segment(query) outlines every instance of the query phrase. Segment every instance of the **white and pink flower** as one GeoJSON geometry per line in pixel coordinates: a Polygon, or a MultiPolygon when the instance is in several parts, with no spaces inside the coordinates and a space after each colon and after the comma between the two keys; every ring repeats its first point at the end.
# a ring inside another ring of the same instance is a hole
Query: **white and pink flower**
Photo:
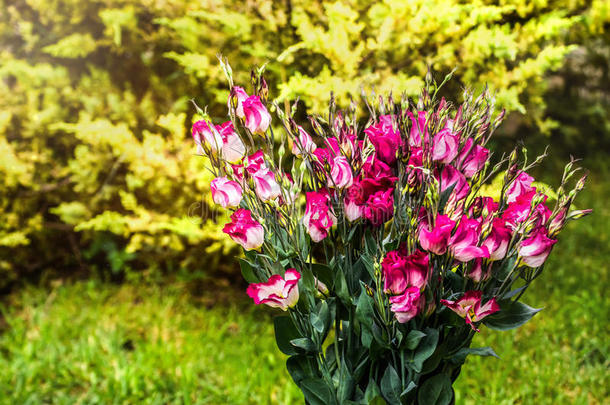
{"type": "Polygon", "coordinates": [[[524,264],[530,267],[535,268],[542,266],[546,260],[553,246],[558,241],[548,237],[547,229],[541,226],[540,226],[531,233],[528,238],[521,241],[518,252],[524,264]]]}
{"type": "Polygon", "coordinates": [[[473,142],[472,138],[468,138],[457,159],[459,168],[467,178],[471,178],[485,166],[489,156],[489,150],[479,145],[473,145],[473,142]]]}
{"type": "Polygon", "coordinates": [[[463,215],[455,232],[449,240],[449,249],[455,259],[461,262],[468,262],[474,259],[483,257],[488,258],[489,254],[488,248],[484,246],[479,247],[478,244],[480,233],[480,226],[478,221],[474,219],[470,219],[465,215],[463,215]]]}
{"type": "Polygon", "coordinates": [[[309,235],[314,242],[319,242],[328,236],[328,233],[330,229],[337,221],[329,206],[330,197],[327,190],[323,190],[316,192],[306,192],[306,209],[303,219],[303,223],[309,235]]]}
{"type": "Polygon", "coordinates": [[[247,289],[248,296],[251,297],[256,305],[265,304],[271,307],[279,308],[285,311],[289,308],[296,306],[299,296],[298,282],[302,275],[296,270],[292,268],[285,271],[284,277],[276,274],[271,276],[267,282],[250,284],[247,289]]]}
{"type": "Polygon", "coordinates": [[[420,289],[416,287],[408,287],[402,294],[390,297],[389,300],[391,304],[390,308],[399,323],[406,323],[418,314],[422,306],[423,298],[420,294],[420,289]]]}
{"type": "Polygon", "coordinates": [[[242,198],[242,187],[236,182],[230,180],[225,176],[216,178],[211,182],[210,187],[212,194],[213,201],[217,204],[221,205],[224,208],[231,208],[239,206],[242,198]]]}
{"type": "Polygon", "coordinates": [[[254,182],[256,194],[261,201],[268,201],[276,199],[281,193],[281,186],[277,183],[274,172],[267,168],[261,168],[253,174],[251,176],[254,182]]]}
{"type": "Polygon", "coordinates": [[[419,242],[423,249],[438,255],[443,255],[447,250],[448,242],[454,227],[455,227],[455,222],[445,215],[438,215],[435,224],[432,226],[429,225],[426,218],[422,216],[422,222],[419,231],[419,242]]]}
{"type": "Polygon", "coordinates": [[[205,145],[214,155],[222,148],[223,144],[222,136],[214,127],[209,125],[205,120],[197,120],[192,127],[192,136],[200,152],[203,153],[205,145]]]}
{"type": "Polygon", "coordinates": [[[263,104],[258,96],[251,96],[242,102],[242,106],[245,119],[245,125],[251,133],[263,135],[267,130],[271,122],[271,117],[267,109],[263,104]]]}
{"type": "Polygon", "coordinates": [[[228,103],[229,111],[232,107],[232,100],[234,100],[236,105],[235,108],[235,114],[240,118],[244,119],[243,103],[249,96],[243,88],[239,86],[233,86],[231,94],[228,103]]]}
{"type": "Polygon", "coordinates": [[[351,166],[347,159],[343,156],[338,156],[333,159],[331,166],[331,178],[328,183],[328,187],[341,189],[349,187],[353,184],[353,175],[351,166]]]}
{"type": "Polygon", "coordinates": [[[458,154],[459,148],[459,137],[451,132],[448,128],[445,128],[436,135],[433,140],[432,158],[433,160],[443,164],[448,164],[452,162],[458,154]]]}
{"type": "Polygon", "coordinates": [[[292,147],[292,152],[295,156],[300,157],[302,156],[303,152],[308,153],[313,153],[317,148],[317,146],[308,133],[300,126],[298,126],[299,135],[295,138],[292,147]]]}
{"type": "Polygon", "coordinates": [[[515,202],[520,197],[528,194],[533,195],[533,193],[537,189],[531,185],[535,179],[526,173],[527,172],[520,171],[516,178],[512,181],[506,191],[506,199],[508,204],[515,202]]]}
{"type": "Polygon", "coordinates": [[[246,250],[252,250],[260,248],[264,242],[264,229],[262,225],[251,217],[251,211],[241,208],[235,211],[231,216],[231,222],[225,225],[223,229],[223,232],[229,235],[234,241],[242,246],[246,250]]]}
{"type": "Polygon", "coordinates": [[[471,326],[473,330],[478,331],[474,325],[474,322],[478,322],[487,316],[501,310],[494,297],[485,304],[481,306],[482,300],[482,291],[467,291],[458,301],[453,301],[442,299],[440,302],[458,314],[460,317],[465,318],[467,324],[471,326]]]}

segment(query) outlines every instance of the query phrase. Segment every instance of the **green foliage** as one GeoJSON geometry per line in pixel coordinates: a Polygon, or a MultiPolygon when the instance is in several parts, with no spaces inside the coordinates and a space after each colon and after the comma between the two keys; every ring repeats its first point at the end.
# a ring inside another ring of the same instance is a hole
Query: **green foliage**
{"type": "MultiPolygon", "coordinates": [[[[327,102],[331,89],[345,105],[361,83],[382,92],[391,89],[416,93],[429,66],[443,74],[458,66],[449,91],[456,98],[464,84],[492,86],[498,93],[498,103],[510,110],[523,111],[543,129],[557,126],[545,118],[545,72],[558,69],[574,45],[608,37],[608,9],[604,0],[563,2],[555,1],[528,2],[523,0],[492,5],[481,2],[462,3],[455,0],[415,1],[349,1],[325,2],[309,0],[292,2],[216,0],[200,3],[183,0],[104,0],[93,2],[74,0],[2,0],[0,19],[0,149],[0,288],[26,275],[38,277],[44,269],[61,273],[99,271],[123,263],[123,270],[151,272],[183,270],[192,273],[220,266],[225,256],[234,254],[213,217],[207,193],[209,180],[186,132],[194,110],[188,100],[195,97],[199,105],[209,104],[213,118],[226,117],[227,85],[215,57],[220,51],[230,59],[240,84],[248,83],[248,68],[266,63],[271,96],[282,103],[298,97],[314,111],[327,102]]],[[[607,128],[595,101],[588,110],[607,128]]]]}

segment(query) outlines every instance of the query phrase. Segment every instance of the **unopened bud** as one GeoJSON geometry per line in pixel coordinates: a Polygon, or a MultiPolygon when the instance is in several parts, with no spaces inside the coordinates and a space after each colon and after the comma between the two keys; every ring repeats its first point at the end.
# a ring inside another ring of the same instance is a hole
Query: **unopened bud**
{"type": "Polygon", "coordinates": [[[594,211],[591,209],[586,209],[584,210],[579,210],[571,211],[568,215],[568,219],[579,219],[592,213],[594,211]]]}
{"type": "Polygon", "coordinates": [[[586,173],[577,183],[575,188],[576,192],[579,192],[583,190],[586,182],[587,177],[586,173]]]}
{"type": "Polygon", "coordinates": [[[371,297],[373,297],[373,291],[369,285],[365,283],[364,285],[366,293],[371,297]]]}

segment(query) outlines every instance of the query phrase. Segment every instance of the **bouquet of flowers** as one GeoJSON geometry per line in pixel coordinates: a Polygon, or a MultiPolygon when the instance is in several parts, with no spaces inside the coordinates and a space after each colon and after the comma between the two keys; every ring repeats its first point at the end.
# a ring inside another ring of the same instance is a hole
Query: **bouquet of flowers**
{"type": "Polygon", "coordinates": [[[256,303],[278,308],[285,313],[273,319],[278,348],[288,356],[287,368],[309,404],[450,404],[454,398],[452,386],[467,355],[497,356],[490,347],[473,348],[470,343],[483,324],[492,329],[507,330],[522,325],[539,311],[519,301],[532,281],[539,276],[565,222],[587,215],[591,210],[571,211],[570,207],[577,193],[583,189],[586,175],[569,191],[567,183],[577,171],[573,161],[567,165],[557,192],[535,181],[527,172],[543,158],[528,162],[525,150],[494,158],[486,146],[505,113],[494,114],[494,98],[486,91],[476,98],[468,90],[458,108],[437,95],[440,87],[428,76],[419,100],[379,98],[372,104],[363,96],[370,117],[357,117],[358,106],[352,101],[346,110],[338,110],[332,97],[327,116],[309,116],[306,128],[296,122],[297,105],[281,107],[268,101],[267,86],[260,70],[252,74],[253,96],[234,84],[227,61],[221,63],[231,86],[227,122],[215,126],[201,109],[202,120],[195,122],[191,131],[199,151],[206,156],[215,175],[211,185],[213,202],[233,212],[223,231],[244,248],[245,255],[240,261],[243,277],[250,284],[246,292],[256,303]],[[277,115],[275,128],[269,110],[277,115]]]}

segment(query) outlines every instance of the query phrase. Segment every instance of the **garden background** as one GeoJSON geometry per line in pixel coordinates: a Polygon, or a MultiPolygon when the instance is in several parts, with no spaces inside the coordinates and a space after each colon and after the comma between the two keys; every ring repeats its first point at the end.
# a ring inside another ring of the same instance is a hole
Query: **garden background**
{"type": "Polygon", "coordinates": [[[570,226],[552,255],[528,305],[546,309],[520,330],[504,333],[483,329],[474,344],[492,346],[502,359],[469,358],[456,385],[457,404],[529,404],[601,404],[610,401],[608,303],[607,298],[610,251],[610,162],[610,3],[604,0],[534,1],[465,1],[449,0],[379,1],[80,0],[0,0],[0,403],[113,403],[292,404],[303,398],[284,369],[284,358],[275,347],[270,311],[250,304],[234,257],[240,252],[221,231],[226,218],[212,206],[203,158],[196,157],[189,131],[195,111],[192,99],[218,121],[226,116],[227,83],[215,57],[220,52],[231,62],[237,83],[248,86],[251,68],[265,63],[271,98],[283,105],[299,97],[299,109],[320,113],[332,90],[342,105],[359,98],[361,85],[379,94],[392,89],[417,95],[429,66],[438,78],[457,68],[445,92],[457,102],[466,84],[481,90],[485,84],[496,91],[498,104],[509,112],[493,147],[507,152],[515,142],[523,142],[533,156],[550,144],[550,156],[536,174],[556,187],[563,165],[573,154],[590,170],[590,182],[576,206],[594,209],[594,215],[570,226]]]}

